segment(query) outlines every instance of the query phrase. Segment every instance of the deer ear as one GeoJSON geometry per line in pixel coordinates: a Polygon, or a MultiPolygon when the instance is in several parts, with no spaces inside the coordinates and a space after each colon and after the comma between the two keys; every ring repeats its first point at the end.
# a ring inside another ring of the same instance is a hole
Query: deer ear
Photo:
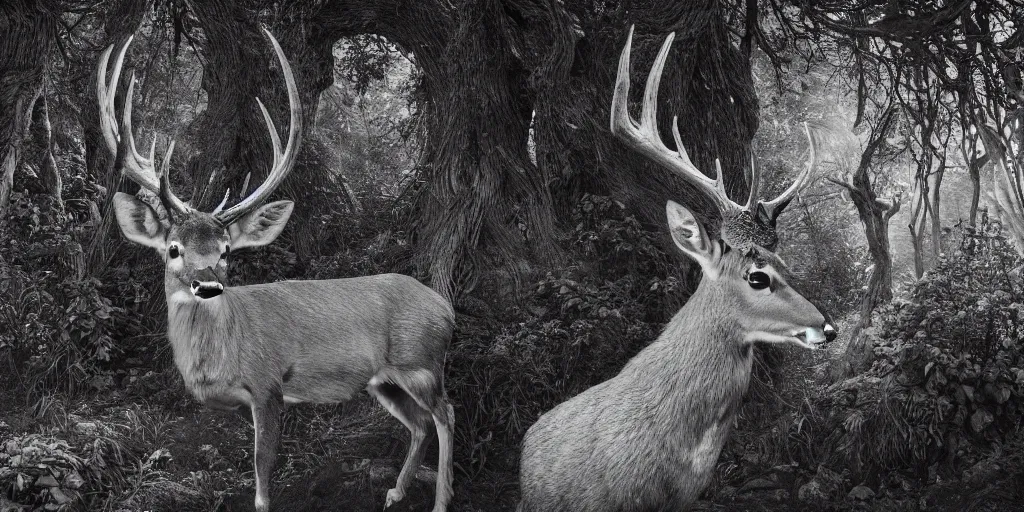
{"type": "Polygon", "coordinates": [[[160,223],[158,214],[151,206],[134,196],[123,192],[117,192],[113,199],[115,216],[123,234],[130,241],[159,250],[164,250],[166,243],[166,228],[160,223]]]}
{"type": "Polygon", "coordinates": [[[281,233],[293,210],[294,205],[293,201],[276,201],[262,206],[247,214],[227,227],[231,240],[230,245],[233,250],[251,247],[259,247],[269,244],[281,233]]]}
{"type": "Polygon", "coordinates": [[[712,244],[705,230],[695,217],[688,209],[673,201],[669,200],[666,205],[666,210],[670,232],[674,242],[685,254],[697,262],[701,267],[705,274],[712,277],[717,276],[717,269],[714,264],[719,256],[716,246],[712,244]]]}

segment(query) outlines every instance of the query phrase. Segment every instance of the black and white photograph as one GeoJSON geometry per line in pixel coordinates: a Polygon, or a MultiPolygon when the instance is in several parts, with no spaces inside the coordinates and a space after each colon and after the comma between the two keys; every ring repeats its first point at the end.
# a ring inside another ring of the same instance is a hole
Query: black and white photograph
{"type": "Polygon", "coordinates": [[[0,512],[946,512],[1024,512],[1024,0],[0,0],[0,512]]]}

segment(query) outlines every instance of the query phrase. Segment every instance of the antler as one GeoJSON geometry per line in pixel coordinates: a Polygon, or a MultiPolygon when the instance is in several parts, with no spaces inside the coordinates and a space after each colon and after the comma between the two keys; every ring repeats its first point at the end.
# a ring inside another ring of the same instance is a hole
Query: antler
{"type": "Polygon", "coordinates": [[[745,205],[741,205],[728,198],[719,159],[715,160],[716,173],[713,179],[707,176],[692,163],[681,140],[678,127],[678,116],[673,116],[672,131],[677,150],[673,151],[664,145],[657,128],[657,97],[661,78],[670,47],[675,37],[675,32],[668,35],[659,52],[647,80],[642,107],[641,119],[639,123],[633,120],[628,111],[630,55],[633,32],[632,26],[620,57],[611,109],[610,128],[614,134],[638,152],[671,171],[702,191],[714,202],[725,218],[727,213],[744,211],[751,212],[759,202],[773,219],[809,182],[811,171],[815,164],[815,143],[806,124],[804,125],[810,144],[810,155],[806,167],[789,188],[774,200],[765,202],[757,200],[760,189],[760,169],[751,155],[751,176],[750,191],[745,205]]]}
{"type": "Polygon", "coordinates": [[[288,141],[286,147],[282,152],[278,132],[267,110],[259,98],[257,100],[270,134],[273,150],[273,165],[267,179],[250,195],[235,205],[225,210],[221,210],[223,203],[213,215],[223,225],[230,224],[260,204],[278,187],[294,166],[301,141],[302,119],[300,101],[290,66],[278,42],[265,27],[264,31],[270,39],[281,65],[288,91],[290,110],[290,121],[288,141]]]}
{"type": "MultiPolygon", "coordinates": [[[[136,149],[131,121],[134,89],[136,78],[133,70],[126,95],[121,128],[127,139],[127,146],[122,165],[122,174],[158,196],[168,212],[186,213],[189,207],[171,192],[167,185],[170,159],[174,146],[174,141],[170,142],[159,171],[155,167],[155,152],[156,138],[154,137],[148,158],[141,156],[136,149]]],[[[119,52],[114,64],[110,83],[106,83],[106,74],[109,58],[115,45],[108,46],[101,55],[97,75],[97,92],[100,111],[100,120],[101,130],[109,151],[114,155],[121,140],[116,120],[115,107],[116,91],[126,52],[135,36],[131,36],[119,52]]]]}
{"type": "MultiPolygon", "coordinates": [[[[213,212],[215,219],[225,226],[230,224],[256,207],[270,195],[293,168],[301,141],[301,109],[297,88],[288,62],[278,42],[270,32],[264,28],[265,32],[271,41],[282,67],[288,91],[290,108],[290,126],[287,147],[282,151],[278,133],[268,112],[260,99],[256,98],[268,128],[273,148],[273,165],[267,179],[250,195],[231,208],[223,209],[230,192],[225,193],[225,199],[213,212]]],[[[136,149],[131,122],[133,93],[136,81],[133,71],[126,96],[120,131],[126,134],[127,146],[122,169],[123,174],[151,192],[158,195],[165,208],[170,212],[187,213],[191,208],[174,195],[169,186],[169,163],[174,147],[174,140],[170,142],[159,171],[155,167],[155,137],[148,158],[141,156],[136,149]]],[[[106,72],[113,45],[104,50],[100,58],[97,85],[101,130],[109,150],[115,154],[121,139],[115,115],[115,96],[125,54],[134,36],[132,36],[121,49],[115,61],[110,83],[106,83],[106,72]]],[[[248,175],[243,190],[248,187],[248,175]]]]}

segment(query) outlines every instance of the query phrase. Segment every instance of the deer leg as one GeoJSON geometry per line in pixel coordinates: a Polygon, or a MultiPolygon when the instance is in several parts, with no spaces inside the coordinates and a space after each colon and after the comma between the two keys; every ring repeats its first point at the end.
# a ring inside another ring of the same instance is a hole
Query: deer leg
{"type": "Polygon", "coordinates": [[[410,447],[394,488],[387,490],[385,509],[403,499],[407,489],[424,457],[424,444],[431,419],[429,414],[415,403],[412,397],[395,385],[388,383],[373,382],[367,389],[385,408],[391,414],[401,421],[409,430],[411,435],[410,447]]]}
{"type": "Polygon", "coordinates": [[[254,399],[252,407],[252,415],[255,432],[254,466],[256,487],[255,508],[257,512],[268,512],[270,507],[269,496],[269,486],[270,478],[276,459],[281,427],[281,417],[283,410],[283,397],[279,394],[275,394],[270,397],[263,399],[254,399]]]}
{"type": "Polygon", "coordinates": [[[442,394],[437,403],[432,414],[436,428],[439,444],[438,475],[436,485],[434,512],[445,512],[453,493],[452,487],[453,475],[452,463],[453,459],[453,440],[454,410],[442,394]]]}

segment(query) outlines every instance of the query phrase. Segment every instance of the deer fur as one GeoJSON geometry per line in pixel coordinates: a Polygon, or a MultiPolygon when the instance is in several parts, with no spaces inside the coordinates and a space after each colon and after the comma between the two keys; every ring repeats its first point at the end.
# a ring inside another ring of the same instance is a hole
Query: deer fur
{"type": "Polygon", "coordinates": [[[785,265],[772,253],[760,247],[744,253],[729,248],[722,240],[712,242],[688,210],[670,201],[667,206],[670,227],[676,244],[702,267],[705,275],[696,291],[672,319],[657,340],[630,360],[618,375],[587,390],[541,416],[524,437],[520,467],[521,499],[518,512],[684,510],[696,499],[707,484],[749,384],[752,366],[752,344],[759,341],[803,343],[791,335],[802,326],[825,326],[825,319],[814,306],[785,283],[785,265]],[[753,270],[771,273],[774,278],[770,294],[751,290],[743,275],[753,270]]]}
{"type": "Polygon", "coordinates": [[[290,122],[286,148],[281,149],[279,136],[267,108],[257,99],[271,138],[273,163],[266,180],[249,195],[241,195],[238,203],[226,208],[230,194],[210,213],[198,211],[177,197],[170,188],[169,169],[174,143],[170,141],[158,172],[153,139],[149,158],[140,155],[135,146],[130,114],[135,75],[130,79],[120,130],[115,115],[115,93],[130,38],[117,55],[109,84],[106,76],[113,45],[100,54],[97,86],[101,131],[112,155],[124,144],[121,172],[157,198],[166,215],[137,197],[117,191],[113,209],[122,232],[128,240],[155,249],[165,261],[165,293],[168,306],[168,338],[186,387],[200,402],[217,408],[249,412],[254,429],[255,509],[267,512],[270,506],[269,484],[281,433],[281,418],[286,402],[336,403],[349,400],[363,387],[410,430],[410,447],[395,485],[385,493],[385,508],[402,499],[424,456],[424,442],[431,426],[436,426],[439,448],[434,512],[444,512],[451,498],[454,411],[446,400],[443,383],[445,353],[454,329],[454,311],[443,297],[411,277],[394,274],[318,281],[290,281],[226,288],[227,256],[233,250],[269,245],[282,232],[295,206],[290,200],[263,204],[292,170],[301,144],[301,109],[298,90],[287,59],[274,36],[264,29],[280,62],[288,91],[290,122]]]}

